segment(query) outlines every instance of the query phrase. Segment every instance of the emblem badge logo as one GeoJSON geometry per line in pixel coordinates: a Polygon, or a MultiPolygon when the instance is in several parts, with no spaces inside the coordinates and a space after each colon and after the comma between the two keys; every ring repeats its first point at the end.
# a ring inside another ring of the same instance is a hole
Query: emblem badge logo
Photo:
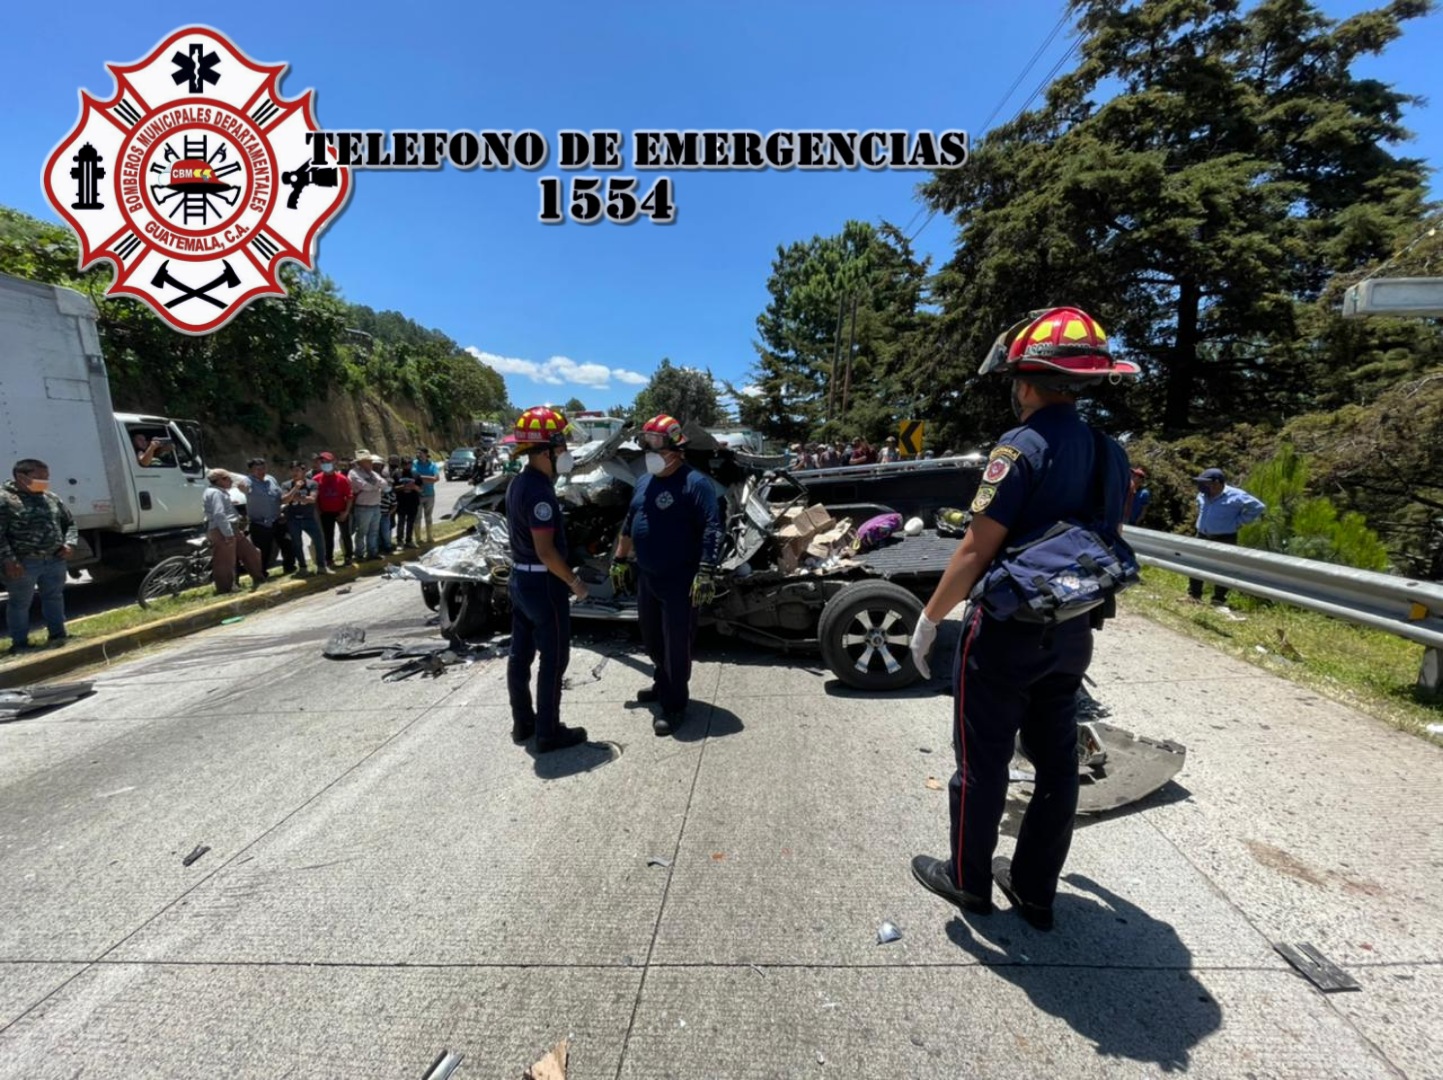
{"type": "Polygon", "coordinates": [[[82,270],[104,259],[114,265],[115,277],[106,294],[133,296],[148,304],[175,329],[192,334],[212,333],[259,296],[285,295],[278,269],[287,260],[313,270],[319,233],[344,206],[353,183],[346,166],[313,166],[307,132],[317,131],[312,90],[288,101],[279,94],[279,80],[288,65],[255,63],[217,30],[192,26],[173,33],[137,64],[107,65],[115,80],[115,95],[104,101],[82,90],[80,120],[47,160],[43,180],[47,198],[80,238],[82,270]]]}
{"type": "Polygon", "coordinates": [[[661,492],[656,501],[656,507],[660,510],[664,510],[670,508],[674,503],[674,495],[670,492],[661,492]]]}

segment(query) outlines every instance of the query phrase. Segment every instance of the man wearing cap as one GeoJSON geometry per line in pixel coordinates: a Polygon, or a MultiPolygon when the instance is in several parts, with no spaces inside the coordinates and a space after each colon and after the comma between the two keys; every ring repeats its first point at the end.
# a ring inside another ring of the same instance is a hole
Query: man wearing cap
{"type": "Polygon", "coordinates": [[[671,735],[683,722],[689,699],[689,681],[698,610],[714,601],[723,527],[711,479],[687,465],[682,451],[686,441],[678,420],[663,414],[646,423],[642,436],[648,474],[638,480],[614,555],[611,580],[618,593],[631,587],[633,567],[637,573],[638,617],[646,650],[654,666],[653,686],[639,691],[638,701],[659,703],[661,714],[652,721],[657,736],[671,735]]]}
{"type": "Polygon", "coordinates": [[[335,568],[335,531],[339,527],[345,565],[350,565],[354,555],[350,528],[348,523],[352,498],[352,494],[348,477],[338,469],[334,454],[326,450],[320,454],[320,468],[313,478],[317,482],[316,504],[325,541],[324,561],[326,567],[335,568]]]}
{"type": "MultiPolygon", "coordinates": [[[[1258,520],[1266,510],[1266,505],[1242,489],[1227,485],[1223,471],[1217,468],[1208,468],[1193,479],[1197,486],[1198,515],[1195,528],[1198,537],[1218,543],[1236,544],[1239,530],[1242,526],[1258,520]]],[[[1202,580],[1189,578],[1189,599],[1201,603],[1204,585],[1202,580]]],[[[1221,585],[1214,585],[1212,603],[1217,606],[1224,606],[1229,589],[1221,585]]]]}
{"type": "Polygon", "coordinates": [[[380,553],[380,529],[382,493],[387,481],[375,470],[373,457],[368,450],[361,449],[355,453],[354,466],[348,476],[353,498],[354,542],[358,559],[367,560],[378,558],[380,553]]]}
{"type": "Polygon", "coordinates": [[[266,461],[264,457],[253,457],[247,461],[247,477],[240,485],[246,496],[246,509],[249,537],[259,552],[262,569],[268,572],[279,549],[285,574],[295,573],[296,561],[290,540],[289,527],[283,520],[282,498],[284,491],[275,478],[266,472],[266,461]]]}
{"type": "Polygon", "coordinates": [[[889,436],[879,454],[878,459],[880,463],[893,463],[900,460],[900,453],[895,436],[889,436]]]}

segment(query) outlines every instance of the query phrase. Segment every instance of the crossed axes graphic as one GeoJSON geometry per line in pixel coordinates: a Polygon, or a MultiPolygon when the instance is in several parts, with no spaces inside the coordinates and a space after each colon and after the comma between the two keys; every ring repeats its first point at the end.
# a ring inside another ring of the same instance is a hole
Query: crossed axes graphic
{"type": "Polygon", "coordinates": [[[227,259],[223,261],[224,271],[213,280],[197,288],[193,288],[171,275],[168,269],[169,263],[168,258],[161,265],[152,280],[152,285],[159,289],[172,286],[182,291],[181,295],[165,303],[165,308],[170,309],[192,298],[198,298],[222,309],[226,308],[226,303],[208,294],[223,285],[234,288],[240,285],[240,278],[227,259]]]}

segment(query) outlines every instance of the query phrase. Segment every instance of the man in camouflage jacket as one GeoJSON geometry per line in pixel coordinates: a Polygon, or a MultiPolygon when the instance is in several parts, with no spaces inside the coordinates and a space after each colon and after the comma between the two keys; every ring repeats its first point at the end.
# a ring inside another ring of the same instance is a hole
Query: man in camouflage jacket
{"type": "Polygon", "coordinates": [[[12,655],[29,650],[30,607],[37,589],[51,644],[66,640],[63,590],[67,571],[67,559],[79,539],[73,516],[60,498],[49,491],[49,471],[46,463],[33,459],[22,459],[14,464],[13,479],[0,487],[0,561],[8,594],[6,608],[12,655]]]}

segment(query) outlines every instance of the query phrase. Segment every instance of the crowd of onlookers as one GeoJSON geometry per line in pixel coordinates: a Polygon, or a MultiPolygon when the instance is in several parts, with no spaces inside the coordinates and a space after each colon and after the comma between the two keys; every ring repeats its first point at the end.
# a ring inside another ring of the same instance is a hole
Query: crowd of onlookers
{"type": "MultiPolygon", "coordinates": [[[[822,443],[800,443],[790,446],[791,468],[795,470],[824,469],[897,462],[903,460],[896,436],[888,436],[880,447],[873,447],[865,438],[857,437],[850,442],[839,441],[832,444],[822,443]]],[[[927,450],[920,455],[921,459],[930,460],[936,456],[933,451],[927,450]]],[[[947,451],[941,457],[951,457],[953,452],[947,451]]]]}
{"type": "Polygon", "coordinates": [[[265,458],[250,459],[245,476],[237,480],[227,469],[210,470],[205,498],[206,529],[213,553],[213,571],[218,593],[232,591],[238,562],[259,585],[279,555],[284,573],[302,576],[376,558],[432,540],[435,489],[442,471],[424,446],[411,459],[394,454],[384,458],[362,449],[345,458],[323,450],[309,460],[293,460],[281,481],[268,472],[265,458]],[[235,486],[245,493],[245,531],[239,528],[241,512],[229,492],[235,486]]]}

